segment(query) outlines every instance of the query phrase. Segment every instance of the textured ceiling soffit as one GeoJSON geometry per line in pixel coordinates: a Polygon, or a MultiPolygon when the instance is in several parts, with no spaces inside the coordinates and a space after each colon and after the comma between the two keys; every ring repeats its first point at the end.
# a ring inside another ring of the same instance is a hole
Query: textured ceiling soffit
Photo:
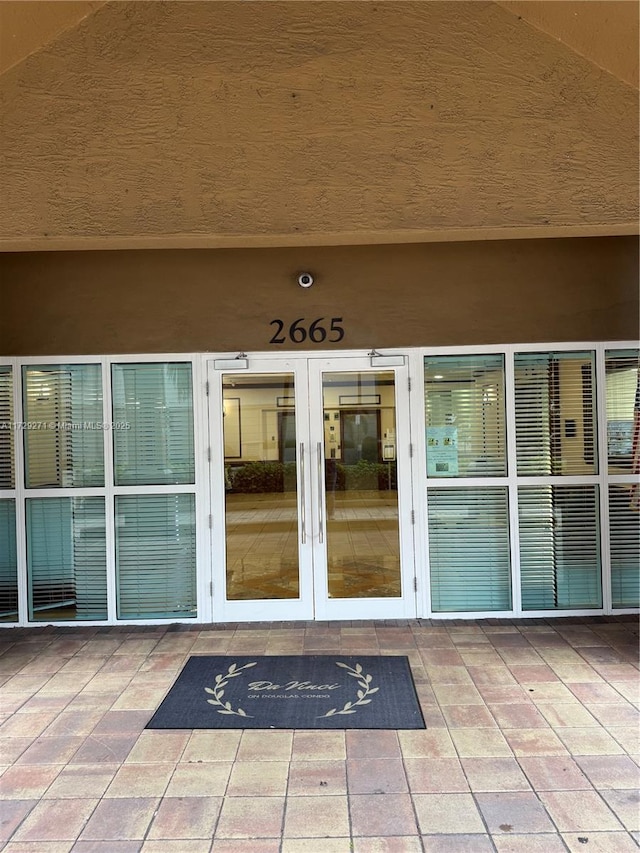
{"type": "MultiPolygon", "coordinates": [[[[567,51],[583,58],[585,62],[605,71],[618,85],[631,88],[632,84],[584,51],[579,49],[548,28],[543,28],[540,24],[529,20],[517,11],[517,7],[536,6],[533,2],[507,2],[507,0],[493,0],[493,5],[499,9],[504,15],[514,16],[522,20],[523,25],[539,33],[541,38],[551,39],[559,44],[567,51]]],[[[85,8],[85,14],[61,28],[55,30],[47,40],[42,40],[40,44],[31,50],[25,52],[21,59],[15,60],[14,65],[48,48],[62,36],[77,28],[104,6],[117,7],[116,3],[104,2],[70,3],[60,3],[61,7],[74,5],[85,8]]],[[[615,231],[616,226],[621,229],[621,223],[608,224],[591,222],[584,225],[585,234],[595,233],[602,227],[606,233],[620,233],[615,231]]],[[[574,223],[567,226],[563,226],[556,223],[549,228],[555,232],[545,236],[561,236],[570,232],[576,227],[574,223]]],[[[35,3],[29,4],[0,2],[0,25],[2,22],[3,6],[45,6],[50,7],[56,5],[52,3],[35,3]]],[[[478,232],[478,228],[470,229],[466,239],[485,239],[478,232]]],[[[58,235],[58,240],[65,241],[83,239],[76,235],[58,235]]],[[[627,222],[625,228],[621,230],[627,233],[635,233],[637,227],[632,223],[627,222]]],[[[492,231],[496,232],[502,230],[488,227],[481,229],[489,236],[492,231]]],[[[35,242],[47,242],[42,236],[32,236],[35,242]]],[[[571,2],[567,3],[562,0],[556,0],[558,5],[571,6],[571,2]]],[[[270,234],[264,238],[271,242],[276,235],[270,234]]],[[[176,238],[179,242],[186,237],[182,234],[177,234],[176,238]]],[[[433,234],[439,232],[438,228],[427,229],[433,234]]],[[[136,235],[134,239],[145,240],[144,235],[136,235]]],[[[207,239],[206,235],[196,235],[196,239],[207,239]]],[[[440,234],[445,234],[451,230],[445,227],[440,234]]],[[[506,238],[518,236],[514,233],[503,236],[506,238]]],[[[615,0],[609,5],[616,6],[621,4],[615,0]]],[[[537,227],[541,227],[537,222],[535,227],[527,229],[531,232],[537,227]]],[[[0,63],[0,77],[3,72],[2,63],[0,63]]],[[[108,239],[118,239],[113,233],[108,239]]],[[[452,239],[465,239],[459,235],[452,239]]],[[[125,240],[132,235],[122,235],[125,240]]],[[[424,232],[418,239],[425,239],[424,232]]],[[[576,7],[585,4],[576,2],[576,7]]],[[[150,235],[151,240],[159,235],[150,235]]],[[[36,248],[46,248],[43,244],[36,248]]],[[[514,232],[522,226],[515,227],[514,232]]],[[[363,242],[371,242],[366,238],[363,242]]],[[[398,236],[397,241],[403,241],[398,236]]],[[[254,235],[257,239],[260,235],[254,235]]],[[[63,248],[59,245],[55,248],[63,248]]],[[[543,2],[541,5],[548,5],[543,2]]],[[[297,236],[303,239],[302,235],[297,236]]]]}
{"type": "MultiPolygon", "coordinates": [[[[628,84],[638,88],[638,45],[640,3],[634,0],[517,0],[492,0],[496,5],[547,35],[628,84]],[[621,9],[625,10],[624,22],[620,17],[621,9]],[[626,38],[626,44],[621,42],[621,35],[626,38]]],[[[54,3],[49,0],[0,0],[0,74],[42,49],[106,5],[110,0],[58,0],[54,3]]]]}

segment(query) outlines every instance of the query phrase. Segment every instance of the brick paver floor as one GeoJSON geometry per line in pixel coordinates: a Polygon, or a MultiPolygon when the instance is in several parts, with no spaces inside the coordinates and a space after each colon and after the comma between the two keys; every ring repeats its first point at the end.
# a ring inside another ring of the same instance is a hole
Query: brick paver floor
{"type": "Polygon", "coordinates": [[[521,620],[374,622],[7,629],[0,632],[0,849],[9,853],[411,853],[576,851],[594,853],[637,851],[640,839],[640,750],[637,616],[521,620]],[[146,731],[144,727],[190,654],[310,654],[408,655],[427,725],[425,731],[146,731]]]}

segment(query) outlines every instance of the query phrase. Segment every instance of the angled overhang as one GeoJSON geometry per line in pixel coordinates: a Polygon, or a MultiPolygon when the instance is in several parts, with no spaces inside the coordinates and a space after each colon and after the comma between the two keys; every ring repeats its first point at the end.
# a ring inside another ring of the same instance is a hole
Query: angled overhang
{"type": "Polygon", "coordinates": [[[426,2],[321,2],[117,3],[43,4],[68,8],[66,22],[30,35],[0,78],[1,148],[0,249],[11,251],[45,249],[316,245],[627,234],[638,232],[638,109],[637,74],[637,3],[426,2]]]}
{"type": "Polygon", "coordinates": [[[638,88],[639,66],[639,21],[640,3],[634,0],[545,0],[497,0],[498,4],[523,20],[551,36],[626,83],[638,88]]]}
{"type": "Polygon", "coordinates": [[[105,3],[99,0],[92,2],[86,2],[59,0],[55,2],[24,2],[24,0],[1,0],[0,5],[0,74],[42,48],[60,36],[64,32],[73,28],[82,20],[105,3]]]}

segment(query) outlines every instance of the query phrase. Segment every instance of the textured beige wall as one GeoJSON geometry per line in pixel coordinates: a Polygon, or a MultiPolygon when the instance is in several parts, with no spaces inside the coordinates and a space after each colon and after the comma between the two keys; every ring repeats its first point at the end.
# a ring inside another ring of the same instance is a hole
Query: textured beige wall
{"type": "Polygon", "coordinates": [[[509,229],[620,233],[637,227],[637,92],[512,13],[490,2],[122,3],[107,4],[45,48],[0,77],[2,204],[0,208],[0,246],[7,248],[109,245],[120,238],[135,237],[134,245],[189,245],[188,238],[210,239],[212,245],[366,242],[438,238],[454,232],[500,234],[509,229]]]}
{"type": "Polygon", "coordinates": [[[233,250],[23,253],[0,254],[0,278],[5,284],[0,300],[0,350],[3,354],[30,355],[141,352],[303,350],[320,345],[268,344],[275,330],[269,321],[280,317],[288,327],[296,318],[341,317],[346,335],[338,348],[358,348],[527,342],[636,339],[638,327],[638,239],[622,237],[384,246],[233,250]],[[313,272],[317,282],[306,291],[295,283],[298,271],[313,272]]]}

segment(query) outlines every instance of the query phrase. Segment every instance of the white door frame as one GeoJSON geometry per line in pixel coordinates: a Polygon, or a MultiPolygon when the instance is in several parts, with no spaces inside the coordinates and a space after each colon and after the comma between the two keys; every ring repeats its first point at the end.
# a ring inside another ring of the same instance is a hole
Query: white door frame
{"type": "MultiPolygon", "coordinates": [[[[211,507],[210,522],[210,533],[212,612],[213,621],[271,621],[313,619],[312,550],[302,540],[303,534],[301,524],[298,530],[298,544],[300,595],[299,599],[235,601],[226,601],[226,526],[225,521],[224,442],[222,418],[223,404],[222,380],[225,375],[241,374],[289,373],[294,375],[296,403],[296,447],[299,448],[309,430],[309,410],[305,403],[307,396],[307,377],[304,361],[295,355],[291,357],[266,358],[251,355],[248,359],[248,366],[244,367],[246,361],[238,359],[238,369],[234,370],[233,365],[219,369],[215,362],[234,360],[225,358],[208,360],[207,367],[209,402],[210,470],[209,474],[211,507]]],[[[305,461],[297,466],[297,493],[298,519],[310,517],[309,495],[305,467],[307,453],[305,448],[305,461]]]]}
{"type": "Polygon", "coordinates": [[[313,482],[312,487],[312,503],[314,538],[315,571],[314,575],[316,619],[356,619],[413,618],[416,614],[416,598],[414,584],[415,571],[413,558],[412,519],[411,460],[410,456],[409,377],[406,356],[403,365],[389,366],[373,366],[369,355],[346,356],[309,357],[310,419],[313,482]],[[323,373],[352,372],[374,373],[382,371],[394,371],[395,383],[396,457],[398,489],[398,516],[402,598],[330,598],[328,592],[327,559],[327,537],[319,535],[323,526],[326,530],[326,521],[323,517],[324,489],[324,448],[323,373]]]}
{"type": "Polygon", "coordinates": [[[341,352],[257,353],[239,358],[234,354],[215,356],[207,359],[208,403],[210,454],[209,477],[210,499],[210,569],[213,621],[265,621],[327,619],[412,618],[416,616],[415,569],[412,520],[414,516],[411,482],[411,454],[409,400],[409,359],[404,357],[404,365],[372,366],[369,354],[341,352]],[[375,372],[382,370],[395,371],[396,450],[401,571],[403,596],[399,598],[330,599],[327,591],[326,538],[320,532],[320,520],[324,511],[324,425],[322,391],[322,373],[346,371],[375,372]],[[296,419],[298,538],[300,597],[296,599],[226,601],[225,541],[226,537],[224,465],[224,441],[221,413],[223,409],[222,376],[238,372],[243,374],[288,373],[294,374],[296,401],[296,419]]]}

